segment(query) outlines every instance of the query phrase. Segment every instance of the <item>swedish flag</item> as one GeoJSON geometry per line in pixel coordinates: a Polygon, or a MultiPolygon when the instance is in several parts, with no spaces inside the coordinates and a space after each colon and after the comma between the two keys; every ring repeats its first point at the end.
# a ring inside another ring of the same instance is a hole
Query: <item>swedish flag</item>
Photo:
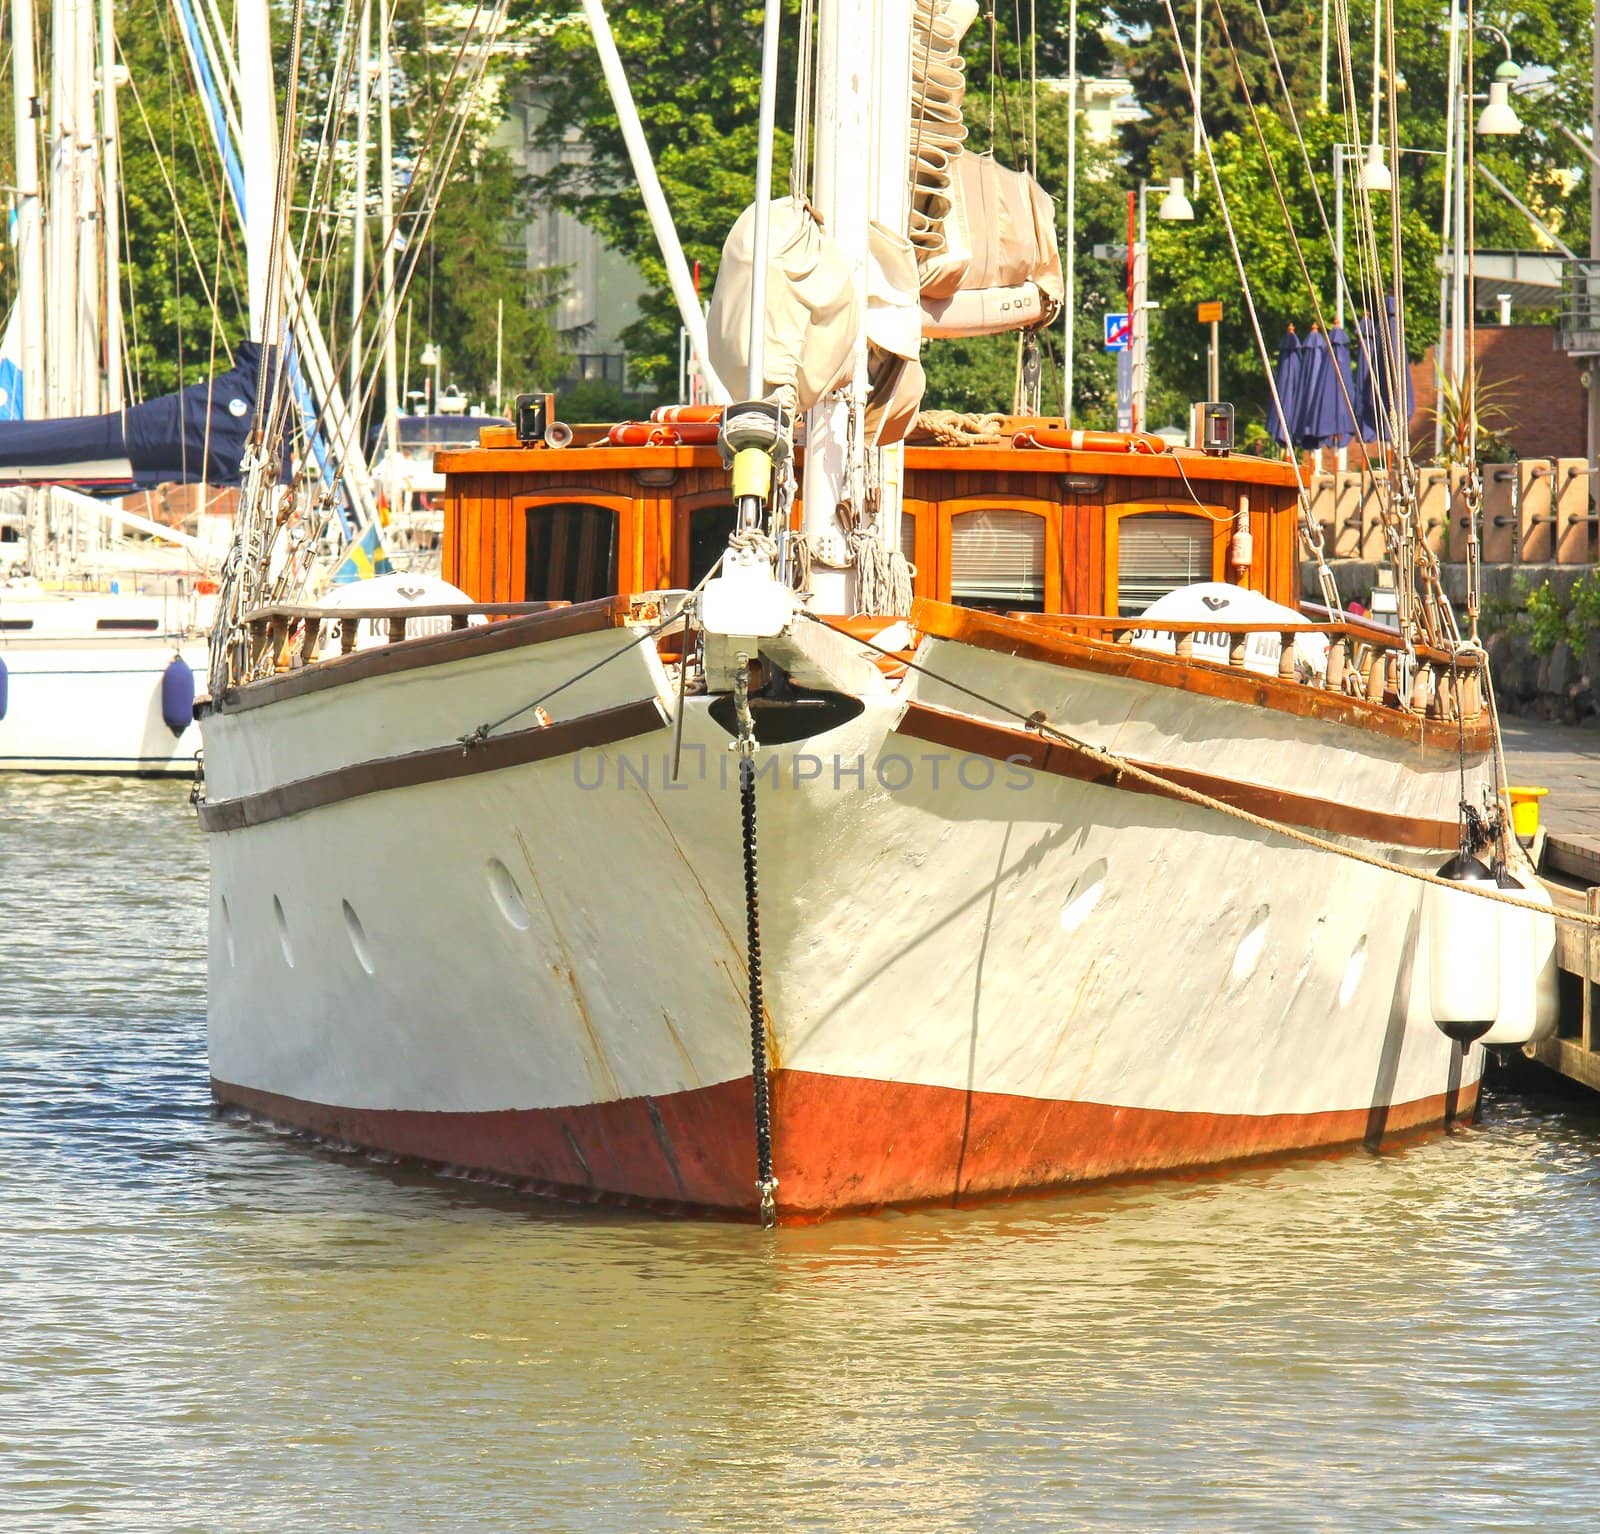
{"type": "Polygon", "coordinates": [[[345,557],[332,576],[332,585],[342,585],[393,572],[393,567],[381,543],[377,525],[373,524],[356,540],[348,546],[345,557]]]}

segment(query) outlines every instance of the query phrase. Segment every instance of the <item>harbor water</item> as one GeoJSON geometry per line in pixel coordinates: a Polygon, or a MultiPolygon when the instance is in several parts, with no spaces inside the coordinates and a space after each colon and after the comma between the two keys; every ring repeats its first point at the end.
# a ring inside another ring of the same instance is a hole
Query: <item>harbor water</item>
{"type": "Polygon", "coordinates": [[[212,1115],[205,1057],[205,850],[182,785],[0,780],[0,1522],[6,1531],[836,1530],[1589,1530],[1600,1280],[1600,1117],[1590,1106],[1491,1094],[1478,1124],[1380,1156],[1356,1153],[997,1207],[854,1220],[779,1233],[536,1204],[483,1185],[429,1178],[212,1115]]]}

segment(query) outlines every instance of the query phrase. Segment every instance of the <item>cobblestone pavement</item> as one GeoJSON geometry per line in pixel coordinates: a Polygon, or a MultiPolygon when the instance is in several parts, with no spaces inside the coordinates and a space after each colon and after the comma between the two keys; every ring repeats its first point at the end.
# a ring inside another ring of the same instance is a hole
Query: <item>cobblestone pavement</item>
{"type": "Polygon", "coordinates": [[[1501,716],[1509,779],[1513,785],[1545,786],[1551,791],[1542,806],[1543,822],[1552,834],[1584,837],[1600,844],[1600,729],[1546,723],[1501,716]]]}

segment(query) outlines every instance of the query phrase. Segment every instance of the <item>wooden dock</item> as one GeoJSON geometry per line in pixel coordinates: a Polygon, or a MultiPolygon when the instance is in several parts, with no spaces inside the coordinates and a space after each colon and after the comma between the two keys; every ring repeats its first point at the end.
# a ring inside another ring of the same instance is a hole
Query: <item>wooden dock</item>
{"type": "MultiPolygon", "coordinates": [[[[1502,724],[1511,783],[1548,787],[1542,819],[1545,842],[1540,872],[1559,904],[1572,910],[1600,913],[1600,730],[1508,719],[1502,724]]],[[[1524,1048],[1524,1055],[1541,1066],[1594,1091],[1600,1091],[1600,931],[1563,923],[1558,924],[1557,951],[1561,974],[1561,1018],[1558,1036],[1524,1048]]]]}

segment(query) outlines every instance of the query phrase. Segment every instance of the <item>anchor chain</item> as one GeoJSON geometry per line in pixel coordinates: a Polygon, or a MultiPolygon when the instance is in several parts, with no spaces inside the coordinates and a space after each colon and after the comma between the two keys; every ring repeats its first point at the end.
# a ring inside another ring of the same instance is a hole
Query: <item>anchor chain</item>
{"type": "Polygon", "coordinates": [[[742,652],[738,655],[734,683],[734,698],[738,734],[731,747],[739,753],[739,786],[747,930],[747,955],[758,1192],[762,1226],[770,1228],[776,1224],[775,1193],[779,1182],[773,1173],[772,1139],[761,962],[754,754],[758,746],[749,701],[749,656],[742,652]]]}

